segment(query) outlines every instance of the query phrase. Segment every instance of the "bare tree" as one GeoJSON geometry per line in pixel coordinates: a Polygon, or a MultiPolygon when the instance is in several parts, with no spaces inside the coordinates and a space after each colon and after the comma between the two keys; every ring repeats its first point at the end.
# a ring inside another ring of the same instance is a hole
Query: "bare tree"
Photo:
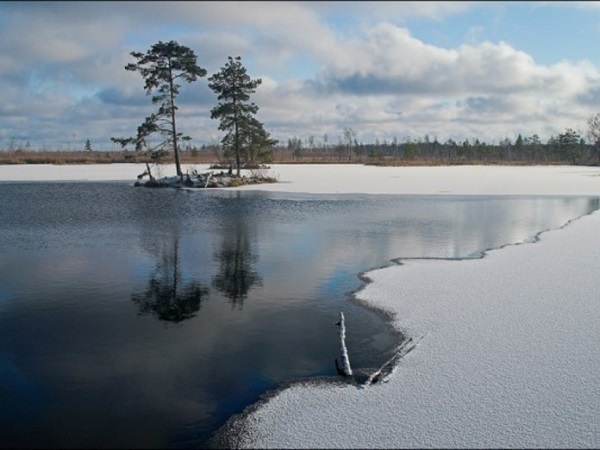
{"type": "Polygon", "coordinates": [[[594,146],[598,160],[598,164],[600,164],[600,112],[595,115],[590,117],[587,122],[588,126],[588,135],[591,141],[594,146]]]}

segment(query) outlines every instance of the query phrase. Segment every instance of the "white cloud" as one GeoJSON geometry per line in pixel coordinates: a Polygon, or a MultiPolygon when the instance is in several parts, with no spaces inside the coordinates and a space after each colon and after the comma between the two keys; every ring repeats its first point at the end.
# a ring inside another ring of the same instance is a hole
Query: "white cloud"
{"type": "MultiPolygon", "coordinates": [[[[144,51],[158,40],[175,40],[193,49],[210,76],[221,68],[229,56],[241,56],[250,76],[264,79],[254,98],[267,129],[280,138],[342,134],[344,127],[354,127],[365,140],[375,137],[438,135],[440,139],[474,133],[489,141],[523,132],[543,135],[545,131],[580,126],[595,109],[600,90],[600,70],[589,61],[571,61],[566,57],[555,65],[541,65],[529,54],[504,41],[479,41],[486,28],[480,23],[472,23],[464,45],[443,48],[413,36],[409,18],[418,17],[439,21],[450,20],[471,9],[486,8],[485,3],[457,2],[147,2],[142,9],[139,2],[7,3],[0,6],[5,16],[0,33],[0,57],[5,63],[0,68],[0,112],[4,118],[0,137],[17,134],[60,135],[62,130],[78,126],[105,136],[106,142],[128,123],[132,133],[152,107],[143,90],[141,75],[123,70],[132,59],[130,51],[144,51]],[[18,117],[28,117],[26,124],[18,117]]],[[[204,79],[181,94],[182,110],[199,137],[219,135],[216,122],[206,119],[213,100],[204,79]]],[[[504,15],[511,4],[502,4],[504,15]]]]}

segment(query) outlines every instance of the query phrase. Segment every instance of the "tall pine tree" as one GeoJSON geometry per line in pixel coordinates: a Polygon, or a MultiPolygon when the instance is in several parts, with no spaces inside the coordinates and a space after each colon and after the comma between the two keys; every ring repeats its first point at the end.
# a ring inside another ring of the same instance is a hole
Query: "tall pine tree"
{"type": "Polygon", "coordinates": [[[185,136],[177,131],[176,120],[177,107],[175,101],[180,89],[179,80],[191,83],[206,75],[207,71],[197,65],[197,58],[193,50],[174,41],[164,43],[160,41],[155,44],[146,53],[130,52],[137,62],[126,64],[125,69],[129,71],[138,71],[144,79],[146,95],[154,94],[152,98],[152,104],[160,104],[158,111],[152,114],[139,126],[135,137],[127,138],[110,138],[114,142],[119,143],[123,147],[129,144],[134,144],[137,151],[147,147],[147,138],[154,133],[160,133],[165,139],[154,147],[149,149],[154,159],[158,158],[170,149],[174,152],[177,175],[182,179],[183,175],[180,164],[178,140],[190,140],[190,136],[185,136]]]}
{"type": "Polygon", "coordinates": [[[257,148],[270,147],[276,143],[263,128],[263,124],[254,117],[259,109],[257,105],[249,101],[251,96],[262,82],[262,79],[251,79],[241,61],[241,57],[238,56],[234,58],[230,56],[224,67],[208,79],[210,88],[218,95],[218,105],[211,110],[211,119],[220,119],[219,130],[227,132],[221,141],[226,156],[235,157],[236,173],[239,178],[242,163],[250,160],[261,152],[257,148]]]}

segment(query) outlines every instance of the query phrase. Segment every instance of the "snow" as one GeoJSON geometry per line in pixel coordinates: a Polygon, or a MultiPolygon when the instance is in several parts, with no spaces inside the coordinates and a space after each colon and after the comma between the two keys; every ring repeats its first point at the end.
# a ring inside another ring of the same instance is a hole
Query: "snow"
{"type": "MultiPolygon", "coordinates": [[[[579,166],[524,166],[520,167],[492,166],[383,167],[345,164],[293,165],[273,164],[266,174],[275,177],[280,182],[272,184],[242,186],[235,189],[307,193],[421,194],[445,194],[462,195],[477,194],[500,195],[597,195],[600,182],[600,168],[579,166]]],[[[146,169],[145,164],[102,164],[95,165],[0,165],[0,181],[125,181],[133,183],[146,169]]],[[[174,165],[166,165],[161,168],[152,168],[156,178],[175,175],[174,165]]],[[[183,172],[197,170],[199,174],[209,171],[208,165],[184,165],[182,167],[183,172]]]]}
{"type": "Polygon", "coordinates": [[[29,164],[25,165],[0,165],[0,181],[101,181],[129,181],[133,184],[137,180],[137,176],[144,172],[147,167],[143,164],[111,164],[89,165],[38,165],[29,164]]]}
{"type": "MultiPolygon", "coordinates": [[[[418,194],[442,194],[465,195],[475,194],[502,195],[515,195],[526,194],[537,195],[597,195],[600,191],[600,167],[564,166],[530,166],[516,167],[494,166],[385,167],[335,164],[331,165],[271,165],[270,175],[278,178],[279,183],[261,186],[260,190],[308,193],[418,194]]],[[[239,189],[255,189],[255,186],[246,186],[239,189]]]]}
{"type": "MultiPolygon", "coordinates": [[[[245,418],[240,447],[275,448],[493,448],[600,448],[600,325],[600,298],[597,279],[600,272],[600,215],[599,211],[570,222],[560,229],[541,233],[537,242],[519,244],[488,251],[481,260],[404,260],[402,265],[373,270],[366,275],[373,281],[356,294],[360,300],[393,314],[393,325],[418,342],[414,349],[398,361],[395,371],[385,381],[362,389],[350,384],[297,383],[287,387],[250,410],[245,418]]],[[[271,171],[280,178],[277,184],[235,188],[273,191],[319,193],[549,195],[600,196],[600,168],[563,166],[537,167],[470,166],[393,168],[337,165],[295,166],[273,165],[271,171]]],[[[143,170],[133,167],[61,166],[0,166],[0,181],[85,178],[106,180],[108,176],[134,180],[143,170]]]]}

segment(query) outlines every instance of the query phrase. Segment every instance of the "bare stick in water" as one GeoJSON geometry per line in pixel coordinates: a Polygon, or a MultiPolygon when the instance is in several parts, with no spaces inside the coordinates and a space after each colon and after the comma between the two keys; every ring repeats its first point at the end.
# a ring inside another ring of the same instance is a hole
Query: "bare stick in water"
{"type": "Polygon", "coordinates": [[[348,353],[345,341],[346,333],[345,320],[344,316],[342,312],[340,312],[340,319],[337,324],[340,328],[340,344],[341,348],[342,368],[339,367],[337,359],[335,360],[337,369],[339,374],[346,376],[352,376],[352,371],[349,360],[348,353]]]}

